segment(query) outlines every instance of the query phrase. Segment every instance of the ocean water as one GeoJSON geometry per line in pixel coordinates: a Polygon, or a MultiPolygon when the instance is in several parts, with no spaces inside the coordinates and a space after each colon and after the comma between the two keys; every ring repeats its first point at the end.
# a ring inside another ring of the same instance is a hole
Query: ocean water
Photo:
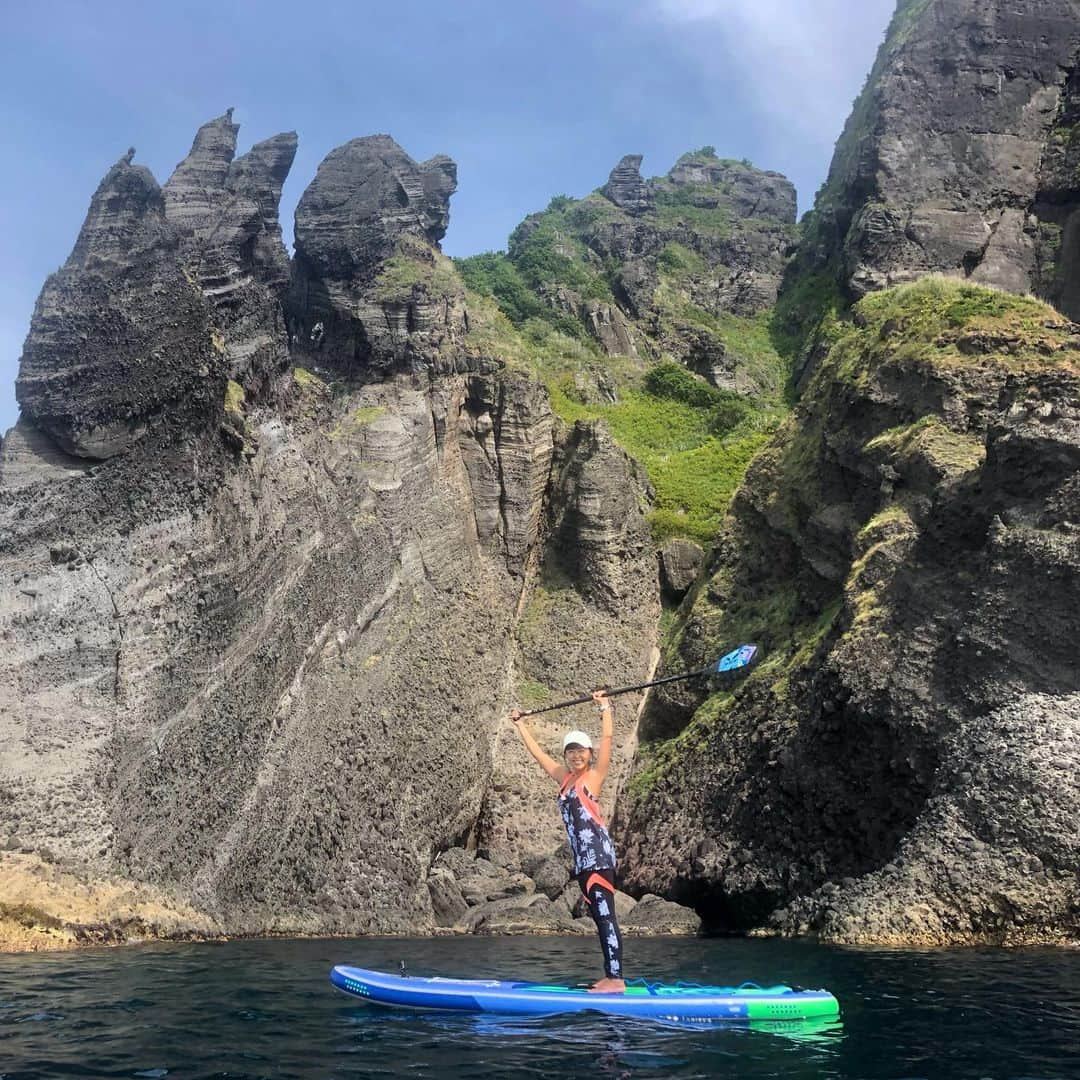
{"type": "Polygon", "coordinates": [[[746,980],[830,989],[841,1001],[841,1021],[827,1025],[774,1024],[761,1029],[723,1025],[689,1028],[589,1014],[525,1019],[389,1009],[356,1002],[330,987],[327,971],[335,962],[396,971],[403,960],[410,974],[582,982],[598,977],[599,948],[592,938],[479,938],[238,941],[202,944],[160,944],[62,954],[0,956],[0,1079],[9,1080],[69,1077],[191,1078],[544,1077],[564,1078],[731,1077],[1046,1080],[1080,1079],[1080,949],[910,951],[849,949],[786,941],[626,939],[625,955],[629,976],[730,985],[746,980]]]}

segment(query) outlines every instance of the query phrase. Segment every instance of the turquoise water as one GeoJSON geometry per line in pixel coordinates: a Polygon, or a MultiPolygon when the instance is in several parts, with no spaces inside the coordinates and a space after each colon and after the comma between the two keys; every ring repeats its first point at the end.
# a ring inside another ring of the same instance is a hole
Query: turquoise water
{"type": "Polygon", "coordinates": [[[55,955],[0,956],[0,1080],[76,1077],[206,1078],[437,1077],[732,1077],[1043,1080],[1080,1078],[1080,950],[952,951],[942,952],[855,950],[779,941],[627,939],[626,956],[630,975],[707,983],[782,982],[834,991],[842,1007],[841,1023],[815,1028],[776,1024],[767,1029],[723,1026],[689,1029],[590,1015],[525,1020],[387,1009],[355,1003],[332,988],[326,976],[333,963],[396,970],[404,959],[411,974],[578,982],[597,977],[598,947],[591,938],[520,938],[368,939],[345,941],[253,941],[189,945],[156,945],[55,955]]]}

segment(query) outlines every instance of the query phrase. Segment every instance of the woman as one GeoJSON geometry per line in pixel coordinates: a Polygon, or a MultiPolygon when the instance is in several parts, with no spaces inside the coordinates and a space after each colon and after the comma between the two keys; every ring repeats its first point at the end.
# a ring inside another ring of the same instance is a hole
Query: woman
{"type": "Polygon", "coordinates": [[[602,728],[598,753],[594,755],[591,738],[582,731],[571,731],[563,739],[564,764],[558,763],[541,748],[523,722],[520,709],[509,714],[526,747],[545,772],[560,785],[558,804],[565,823],[574,863],[573,870],[597,927],[604,958],[606,976],[590,988],[592,992],[622,993],[626,989],[622,974],[621,951],[622,943],[615,912],[615,851],[599,809],[598,798],[609,767],[613,732],[613,709],[603,690],[591,694],[600,707],[602,728]]]}

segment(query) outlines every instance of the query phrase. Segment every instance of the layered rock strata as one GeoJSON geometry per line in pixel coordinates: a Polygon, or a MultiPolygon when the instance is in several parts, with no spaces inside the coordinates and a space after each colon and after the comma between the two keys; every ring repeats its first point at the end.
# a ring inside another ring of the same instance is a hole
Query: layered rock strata
{"type": "Polygon", "coordinates": [[[290,263],[283,246],[278,210],[282,189],[297,150],[297,134],[287,132],[258,143],[238,159],[235,155],[238,126],[232,123],[231,111],[201,127],[190,152],[163,187],[167,219],[181,238],[186,272],[197,281],[217,327],[230,378],[256,394],[287,365],[289,352],[280,299],[289,281],[290,263]]]}
{"type": "Polygon", "coordinates": [[[456,165],[443,155],[418,165],[387,135],[352,140],[327,156],[297,207],[290,324],[296,350],[354,377],[359,371],[452,369],[461,363],[465,324],[464,289],[435,247],[447,229],[449,200],[456,188],[456,165]]]}
{"type": "Polygon", "coordinates": [[[153,427],[171,427],[174,433],[197,432],[216,423],[227,378],[256,391],[287,366],[288,352],[280,298],[289,267],[277,218],[277,203],[297,146],[295,134],[276,136],[234,161],[237,129],[228,113],[200,129],[191,151],[162,190],[147,169],[133,164],[132,150],[112,168],[95,194],[73,252],[61,270],[49,278],[37,302],[15,389],[25,416],[71,454],[100,460],[122,453],[153,427]]]}
{"type": "Polygon", "coordinates": [[[621,208],[633,213],[641,213],[647,211],[653,203],[648,186],[640,174],[640,166],[643,159],[642,155],[625,155],[611,172],[607,184],[601,189],[601,193],[612,202],[621,208]]]}
{"type": "Polygon", "coordinates": [[[35,308],[16,383],[16,395],[25,417],[72,455],[105,460],[127,449],[153,426],[171,425],[196,432],[212,425],[227,377],[222,346],[212,338],[211,314],[196,283],[184,271],[179,236],[167,221],[162,191],[148,169],[133,164],[130,152],[111,169],[97,190],[71,256],[46,282],[35,308]]]}
{"type": "MultiPolygon", "coordinates": [[[[422,927],[427,904],[415,903],[432,851],[469,831],[477,815],[514,612],[520,587],[500,552],[480,543],[465,450],[475,437],[467,387],[460,383],[432,394],[396,384],[333,402],[323,389],[295,389],[293,408],[248,412],[260,450],[239,470],[204,449],[184,461],[159,451],[88,477],[21,488],[8,504],[4,551],[9,593],[18,601],[8,613],[4,684],[9,691],[4,787],[11,800],[6,824],[22,845],[43,846],[83,867],[162,885],[236,930],[422,927]],[[436,409],[445,408],[443,436],[436,437],[436,409]],[[418,804],[437,812],[417,818],[418,804]],[[138,466],[141,483],[123,466],[138,466]]],[[[540,447],[550,436],[550,417],[542,398],[520,418],[540,447]]],[[[477,503],[493,497],[478,486],[477,503]]],[[[544,473],[542,453],[531,464],[544,473]]]]}
{"type": "MultiPolygon", "coordinates": [[[[516,699],[533,708],[580,696],[586,687],[633,684],[656,664],[655,629],[660,610],[656,555],[644,511],[650,490],[640,471],[599,424],[580,422],[556,440],[538,565],[527,589],[517,624],[514,670],[516,699]]],[[[496,745],[493,780],[478,829],[482,852],[504,861],[527,861],[551,857],[565,861],[566,834],[555,804],[555,788],[531,758],[521,752],[519,736],[507,726],[496,745]]],[[[610,817],[633,752],[639,696],[629,695],[617,699],[613,761],[601,800],[602,812],[610,817]]],[[[540,715],[528,721],[538,740],[558,751],[564,731],[579,727],[599,736],[599,719],[592,705],[540,715]]]]}
{"type": "MultiPolygon", "coordinates": [[[[235,159],[236,128],[228,114],[204,126],[164,190],[127,156],[105,177],[68,265],[45,286],[19,373],[24,416],[0,449],[0,635],[0,796],[4,848],[57,867],[58,881],[137,883],[160,914],[159,932],[421,931],[435,926],[427,874],[435,853],[465,838],[481,843],[494,740],[512,688],[516,621],[531,582],[542,578],[563,488],[549,484],[557,439],[545,389],[470,337],[463,285],[435,243],[445,229],[455,168],[445,157],[417,166],[387,136],[353,142],[330,155],[298,210],[298,258],[286,281],[276,206],[296,138],[279,135],[235,159]]],[[[612,625],[643,596],[615,566],[628,544],[645,574],[641,513],[613,522],[604,505],[633,491],[632,466],[598,434],[572,444],[575,467],[592,484],[575,526],[594,546],[576,581],[586,611],[602,612],[612,625]]],[[[634,609],[636,653],[610,646],[630,677],[644,676],[651,631],[634,609]]]]}

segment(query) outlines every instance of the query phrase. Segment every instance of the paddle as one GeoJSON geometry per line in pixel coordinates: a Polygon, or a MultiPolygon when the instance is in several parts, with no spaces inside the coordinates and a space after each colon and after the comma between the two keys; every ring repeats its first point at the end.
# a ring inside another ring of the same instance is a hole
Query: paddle
{"type": "MultiPolygon", "coordinates": [[[[611,697],[655,686],[696,677],[734,674],[741,675],[747,673],[754,665],[758,657],[758,646],[751,644],[743,644],[707,666],[694,671],[673,675],[639,684],[606,690],[606,696],[611,697]]],[[[594,700],[590,694],[544,707],[520,712],[520,716],[525,717],[589,702],[594,700]]]]}

